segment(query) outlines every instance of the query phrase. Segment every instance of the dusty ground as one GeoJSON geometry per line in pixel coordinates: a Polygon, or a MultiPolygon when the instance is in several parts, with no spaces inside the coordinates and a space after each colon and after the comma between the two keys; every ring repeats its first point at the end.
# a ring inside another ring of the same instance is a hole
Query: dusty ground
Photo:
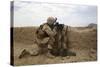
{"type": "Polygon", "coordinates": [[[17,65],[26,65],[33,64],[31,65],[38,64],[49,64],[54,63],[52,64],[57,63],[76,62],[91,61],[96,61],[97,59],[97,29],[91,28],[72,28],[72,27],[68,30],[68,34],[69,48],[70,50],[76,53],[76,56],[71,56],[61,57],[49,58],[44,55],[34,56],[30,56],[24,57],[21,59],[18,58],[18,57],[23,49],[26,49],[30,51],[33,50],[34,46],[34,41],[36,28],[32,27],[28,27],[24,28],[14,28],[14,64],[17,65]]]}

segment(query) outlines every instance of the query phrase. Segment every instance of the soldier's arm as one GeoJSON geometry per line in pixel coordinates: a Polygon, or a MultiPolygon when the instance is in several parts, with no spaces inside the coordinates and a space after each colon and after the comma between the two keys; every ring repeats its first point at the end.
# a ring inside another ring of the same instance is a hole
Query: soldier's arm
{"type": "Polygon", "coordinates": [[[51,29],[48,25],[44,25],[42,30],[46,32],[49,36],[53,36],[57,33],[53,30],[51,30],[51,29]]]}
{"type": "Polygon", "coordinates": [[[43,38],[42,40],[36,37],[35,40],[36,42],[34,43],[39,44],[46,44],[48,42],[49,38],[50,37],[43,38]]]}

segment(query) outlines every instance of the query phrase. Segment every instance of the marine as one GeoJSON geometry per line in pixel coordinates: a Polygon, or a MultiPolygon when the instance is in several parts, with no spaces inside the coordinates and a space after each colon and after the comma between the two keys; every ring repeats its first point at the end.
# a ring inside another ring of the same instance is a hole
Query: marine
{"type": "Polygon", "coordinates": [[[53,44],[54,46],[55,38],[54,37],[57,33],[55,29],[54,28],[54,23],[56,22],[56,18],[52,17],[48,17],[47,20],[47,22],[41,25],[40,26],[37,30],[36,33],[36,40],[37,44],[39,47],[39,54],[43,54],[47,55],[49,53],[49,49],[53,48],[52,47],[53,44]]]}

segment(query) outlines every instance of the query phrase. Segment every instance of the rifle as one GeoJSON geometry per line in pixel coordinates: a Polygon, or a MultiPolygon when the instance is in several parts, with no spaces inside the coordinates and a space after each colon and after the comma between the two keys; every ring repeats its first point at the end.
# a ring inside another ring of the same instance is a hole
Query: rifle
{"type": "Polygon", "coordinates": [[[54,25],[54,27],[57,27],[57,31],[62,31],[62,30],[64,26],[64,24],[59,24],[57,21],[54,25]]]}

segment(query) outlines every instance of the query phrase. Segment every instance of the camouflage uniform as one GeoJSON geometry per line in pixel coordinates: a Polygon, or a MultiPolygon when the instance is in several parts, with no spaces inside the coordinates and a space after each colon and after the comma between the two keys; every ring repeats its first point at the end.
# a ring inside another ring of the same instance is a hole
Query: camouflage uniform
{"type": "Polygon", "coordinates": [[[63,51],[68,49],[67,39],[66,35],[67,37],[67,32],[68,26],[63,25],[65,24],[60,24],[58,22],[56,26],[56,23],[54,29],[56,30],[57,34],[54,36],[55,40],[54,44],[52,45],[52,49],[51,53],[56,56],[60,56],[58,55],[62,54],[63,51]]]}
{"type": "Polygon", "coordinates": [[[48,45],[50,45],[54,44],[55,40],[54,37],[56,33],[54,29],[53,31],[53,24],[55,21],[56,20],[52,17],[50,17],[47,19],[47,23],[45,23],[41,25],[40,26],[37,30],[36,35],[36,41],[39,47],[39,53],[42,54],[48,53],[48,45]]]}
{"type": "Polygon", "coordinates": [[[63,47],[64,49],[68,49],[68,26],[64,26],[64,28],[62,29],[62,33],[63,43],[62,41],[63,47]]]}

